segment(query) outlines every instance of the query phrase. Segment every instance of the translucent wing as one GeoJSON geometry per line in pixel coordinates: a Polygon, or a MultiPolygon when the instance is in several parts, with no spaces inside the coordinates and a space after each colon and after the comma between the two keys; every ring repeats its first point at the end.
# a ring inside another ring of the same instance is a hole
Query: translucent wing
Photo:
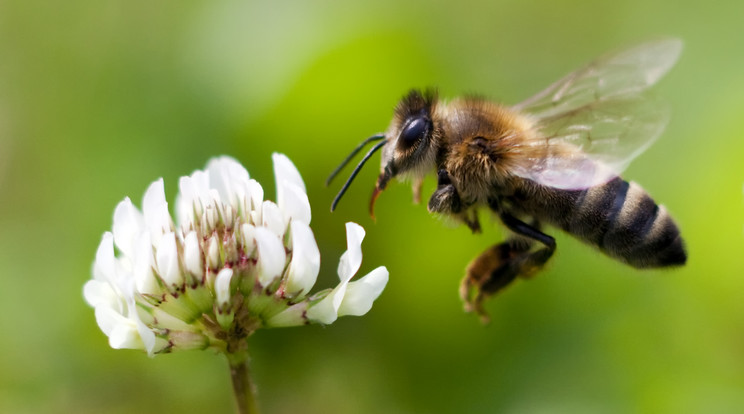
{"type": "Polygon", "coordinates": [[[646,94],[647,89],[658,81],[674,65],[682,49],[682,42],[676,39],[662,39],[606,55],[565,77],[531,98],[513,107],[535,121],[535,134],[527,139],[517,150],[523,152],[520,163],[513,169],[516,174],[553,187],[567,189],[587,188],[605,182],[621,172],[661,134],[669,118],[668,107],[646,94]]]}

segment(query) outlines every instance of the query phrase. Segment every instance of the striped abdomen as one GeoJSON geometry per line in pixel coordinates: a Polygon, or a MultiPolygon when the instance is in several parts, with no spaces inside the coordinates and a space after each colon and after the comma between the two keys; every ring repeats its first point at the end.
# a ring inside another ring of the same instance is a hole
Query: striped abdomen
{"type": "Polygon", "coordinates": [[[686,254],[683,241],[677,226],[663,206],[659,206],[640,186],[632,182],[629,183],[618,177],[602,185],[583,190],[561,190],[539,186],[521,195],[515,194],[514,203],[527,213],[558,227],[582,240],[598,247],[607,254],[637,268],[659,267],[681,265],[686,262],[686,254]]]}

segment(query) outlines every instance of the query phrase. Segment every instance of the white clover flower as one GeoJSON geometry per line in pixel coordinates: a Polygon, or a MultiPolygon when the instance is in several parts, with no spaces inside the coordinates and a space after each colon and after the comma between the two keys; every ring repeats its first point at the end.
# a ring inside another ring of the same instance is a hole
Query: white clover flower
{"type": "Polygon", "coordinates": [[[165,198],[163,179],[153,182],[145,193],[140,212],[127,197],[116,207],[112,232],[104,232],[93,266],[93,277],[84,287],[85,300],[95,309],[97,323],[113,348],[141,349],[153,354],[185,349],[215,348],[231,354],[258,328],[293,326],[311,323],[330,324],[340,316],[365,314],[387,284],[388,272],[385,267],[379,267],[357,281],[349,281],[359,269],[362,260],[361,243],[366,232],[356,223],[346,223],[347,251],[342,255],[338,269],[340,283],[335,288],[308,295],[318,276],[320,264],[319,250],[310,226],[311,210],[302,177],[290,160],[282,154],[273,154],[277,191],[277,203],[263,199],[263,189],[236,160],[228,157],[212,158],[206,169],[181,178],[175,206],[176,222],[172,221],[165,198]]]}

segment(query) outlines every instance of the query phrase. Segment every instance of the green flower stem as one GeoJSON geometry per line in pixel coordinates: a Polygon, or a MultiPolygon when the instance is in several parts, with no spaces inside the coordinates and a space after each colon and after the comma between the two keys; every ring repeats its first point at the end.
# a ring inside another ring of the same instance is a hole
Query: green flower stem
{"type": "Polygon", "coordinates": [[[248,353],[244,351],[236,354],[227,354],[234,393],[236,401],[238,414],[259,414],[256,399],[256,388],[251,378],[248,364],[249,360],[248,353]]]}

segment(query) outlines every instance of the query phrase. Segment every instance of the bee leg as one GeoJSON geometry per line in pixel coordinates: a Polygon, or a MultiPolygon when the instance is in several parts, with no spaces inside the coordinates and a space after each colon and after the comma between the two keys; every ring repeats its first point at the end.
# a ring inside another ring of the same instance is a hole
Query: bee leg
{"type": "Polygon", "coordinates": [[[438,184],[437,188],[430,198],[428,205],[428,210],[433,213],[450,214],[457,214],[461,213],[463,209],[463,205],[458,192],[454,185],[452,183],[448,173],[446,170],[443,169],[438,171],[438,184]]]}
{"type": "Polygon", "coordinates": [[[460,294],[465,304],[466,311],[476,311],[484,322],[488,322],[488,317],[483,308],[483,300],[494,295],[506,287],[517,277],[529,277],[535,274],[547,261],[552,255],[555,250],[555,242],[553,238],[541,232],[536,228],[521,221],[508,213],[503,212],[499,214],[503,222],[515,235],[504,242],[493,246],[472,261],[468,266],[460,288],[460,294]],[[539,243],[544,246],[534,251],[535,242],[539,243]]]}
{"type": "Polygon", "coordinates": [[[523,222],[510,214],[506,212],[501,212],[500,217],[502,221],[511,231],[524,238],[524,241],[531,245],[535,242],[541,243],[543,247],[531,252],[525,252],[520,257],[515,259],[520,268],[519,276],[523,278],[530,278],[536,274],[552,256],[556,248],[555,239],[539,230],[539,223],[535,220],[532,225],[523,222]]]}
{"type": "Polygon", "coordinates": [[[510,284],[518,275],[518,268],[512,265],[514,259],[529,251],[530,243],[515,237],[502,243],[494,245],[475,258],[468,266],[460,287],[460,295],[465,304],[466,313],[475,311],[481,318],[484,323],[489,319],[483,307],[483,301],[510,284]]]}
{"type": "Polygon", "coordinates": [[[473,233],[478,233],[481,231],[479,222],[475,211],[468,208],[471,207],[462,201],[456,188],[452,183],[449,174],[446,170],[442,169],[438,171],[438,185],[436,190],[429,199],[428,206],[428,210],[433,213],[443,214],[452,216],[464,223],[470,228],[473,233]]]}
{"type": "Polygon", "coordinates": [[[462,214],[461,220],[468,226],[473,233],[481,233],[481,228],[479,220],[477,215],[477,211],[475,209],[471,209],[462,214]]]}
{"type": "Polygon", "coordinates": [[[413,199],[413,203],[418,205],[421,201],[421,194],[424,180],[422,179],[424,178],[415,178],[413,181],[412,185],[413,199]]]}

